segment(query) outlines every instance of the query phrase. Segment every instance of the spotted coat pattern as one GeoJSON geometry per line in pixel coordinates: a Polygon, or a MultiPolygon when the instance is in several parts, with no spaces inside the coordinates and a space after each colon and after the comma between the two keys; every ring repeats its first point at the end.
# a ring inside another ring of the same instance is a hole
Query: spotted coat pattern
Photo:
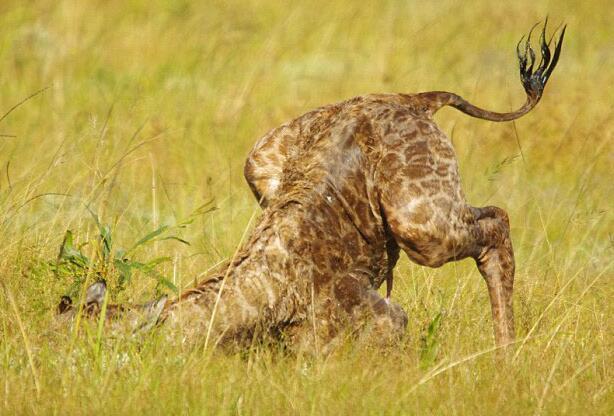
{"type": "Polygon", "coordinates": [[[376,291],[386,280],[391,290],[392,272],[402,250],[417,264],[433,267],[468,257],[473,258],[487,285],[491,305],[496,343],[503,346],[514,339],[512,296],[515,265],[507,214],[498,207],[473,207],[467,203],[461,188],[457,162],[451,140],[434,124],[433,115],[441,107],[449,105],[471,116],[494,121],[514,120],[530,111],[541,98],[545,84],[558,60],[565,27],[551,54],[543,26],[541,40],[542,60],[534,71],[535,55],[528,38],[523,48],[518,46],[521,78],[528,100],[520,109],[509,113],[498,113],[480,109],[452,92],[432,92],[417,94],[377,94],[359,97],[311,111],[271,131],[259,140],[249,155],[244,171],[248,183],[264,210],[249,239],[230,261],[174,301],[158,301],[145,308],[146,315],[181,331],[182,339],[203,339],[217,343],[251,342],[267,336],[285,339],[294,345],[328,346],[341,335],[371,328],[375,333],[396,336],[404,331],[408,317],[399,306],[380,297],[376,291]]]}
{"type": "MultiPolygon", "coordinates": [[[[412,94],[378,94],[359,97],[312,111],[270,132],[258,141],[249,155],[245,167],[245,176],[254,194],[264,207],[270,207],[283,200],[295,184],[288,179],[295,177],[297,171],[308,175],[310,183],[318,184],[316,196],[339,206],[339,215],[347,218],[370,250],[350,253],[351,257],[361,262],[359,268],[372,288],[377,288],[386,281],[391,289],[392,272],[402,250],[416,263],[436,268],[450,261],[473,256],[484,273],[495,260],[501,269],[487,274],[495,318],[497,342],[509,342],[513,336],[513,322],[511,304],[514,262],[506,213],[495,207],[477,208],[468,205],[462,192],[455,153],[449,138],[438,129],[432,118],[435,111],[449,102],[450,96],[445,93],[412,94]],[[309,155],[314,155],[327,166],[324,173],[315,169],[309,155]]],[[[340,249],[326,241],[324,246],[334,248],[325,256],[335,258],[340,249]]],[[[346,251],[354,247],[349,239],[344,246],[346,251]]],[[[322,241],[322,236],[316,235],[316,241],[322,241]]]]}

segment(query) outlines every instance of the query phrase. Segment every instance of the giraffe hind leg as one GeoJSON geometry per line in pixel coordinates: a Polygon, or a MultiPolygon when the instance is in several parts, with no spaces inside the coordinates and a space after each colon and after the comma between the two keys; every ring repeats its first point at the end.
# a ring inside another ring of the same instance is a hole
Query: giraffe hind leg
{"type": "Polygon", "coordinates": [[[512,300],[515,265],[514,254],[510,236],[509,220],[504,210],[496,207],[476,208],[477,218],[479,251],[474,256],[477,266],[487,285],[491,305],[496,345],[502,346],[512,342],[515,336],[512,300]]]}

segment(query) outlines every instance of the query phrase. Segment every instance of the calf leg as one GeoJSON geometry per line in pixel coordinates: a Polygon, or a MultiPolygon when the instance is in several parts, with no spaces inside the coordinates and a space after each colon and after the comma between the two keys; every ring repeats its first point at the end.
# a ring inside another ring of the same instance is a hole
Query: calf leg
{"type": "Polygon", "coordinates": [[[417,212],[394,207],[386,212],[391,231],[401,247],[412,260],[419,264],[437,268],[447,262],[470,257],[474,258],[480,271],[486,282],[489,293],[495,331],[495,340],[497,345],[504,345],[514,340],[514,330],[512,304],[512,297],[514,273],[514,257],[510,235],[508,216],[502,209],[496,207],[474,208],[466,205],[450,210],[445,210],[432,203],[429,213],[432,219],[423,223],[415,220],[417,212]]]}
{"type": "Polygon", "coordinates": [[[478,268],[485,280],[488,288],[492,312],[496,345],[504,345],[513,341],[515,335],[512,302],[513,285],[515,268],[514,254],[510,237],[509,222],[507,214],[502,209],[495,207],[476,208],[477,218],[479,252],[474,257],[478,268]]]}

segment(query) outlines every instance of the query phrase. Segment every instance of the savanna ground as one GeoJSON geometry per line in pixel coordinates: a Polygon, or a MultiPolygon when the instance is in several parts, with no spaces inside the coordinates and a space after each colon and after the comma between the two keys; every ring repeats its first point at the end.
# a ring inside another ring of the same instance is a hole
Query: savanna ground
{"type": "Polygon", "coordinates": [[[0,410],[2,414],[613,414],[613,252],[612,195],[614,72],[613,8],[605,1],[511,2],[321,1],[317,2],[235,1],[131,1],[3,0],[0,4],[0,116],[29,95],[50,86],[0,120],[0,410]],[[486,287],[471,260],[450,264],[434,271],[400,260],[393,296],[411,316],[406,337],[395,349],[358,348],[351,344],[329,357],[297,356],[264,346],[236,355],[178,346],[154,335],[143,340],[113,339],[96,327],[81,326],[80,334],[52,323],[58,298],[69,291],[78,295],[81,281],[102,274],[110,281],[112,301],[146,300],[172,287],[184,288],[217,263],[231,255],[259,209],[241,175],[248,148],[269,129],[312,108],[368,92],[409,92],[448,89],[490,109],[508,110],[524,102],[513,48],[521,35],[548,13],[553,27],[563,19],[569,26],[561,59],[537,109],[514,123],[498,124],[472,119],[451,109],[443,109],[436,118],[457,149],[466,194],[472,205],[498,205],[509,211],[517,260],[515,305],[518,340],[507,363],[496,359],[486,287]],[[161,233],[124,255],[120,253],[157,228],[161,233]],[[58,260],[58,252],[68,229],[75,237],[58,260]],[[86,206],[99,217],[106,241],[99,240],[100,229],[86,206]],[[114,261],[126,257],[131,274],[114,261]],[[104,261],[104,243],[112,240],[112,249],[104,261]],[[91,259],[75,265],[81,253],[91,259]]]}

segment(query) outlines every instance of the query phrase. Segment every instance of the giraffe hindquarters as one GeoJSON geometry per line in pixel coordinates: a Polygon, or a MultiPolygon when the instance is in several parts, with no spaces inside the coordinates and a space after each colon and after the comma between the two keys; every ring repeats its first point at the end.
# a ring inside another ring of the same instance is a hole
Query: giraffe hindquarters
{"type": "Polygon", "coordinates": [[[492,311],[496,346],[502,346],[514,341],[514,325],[512,303],[514,272],[514,255],[510,235],[509,220],[504,210],[496,207],[473,208],[468,206],[454,211],[441,211],[433,204],[431,217],[440,220],[426,220],[423,224],[393,213],[388,218],[391,231],[399,244],[411,260],[419,264],[431,267],[438,267],[448,262],[470,257],[475,259],[479,270],[487,283],[492,311]]]}

